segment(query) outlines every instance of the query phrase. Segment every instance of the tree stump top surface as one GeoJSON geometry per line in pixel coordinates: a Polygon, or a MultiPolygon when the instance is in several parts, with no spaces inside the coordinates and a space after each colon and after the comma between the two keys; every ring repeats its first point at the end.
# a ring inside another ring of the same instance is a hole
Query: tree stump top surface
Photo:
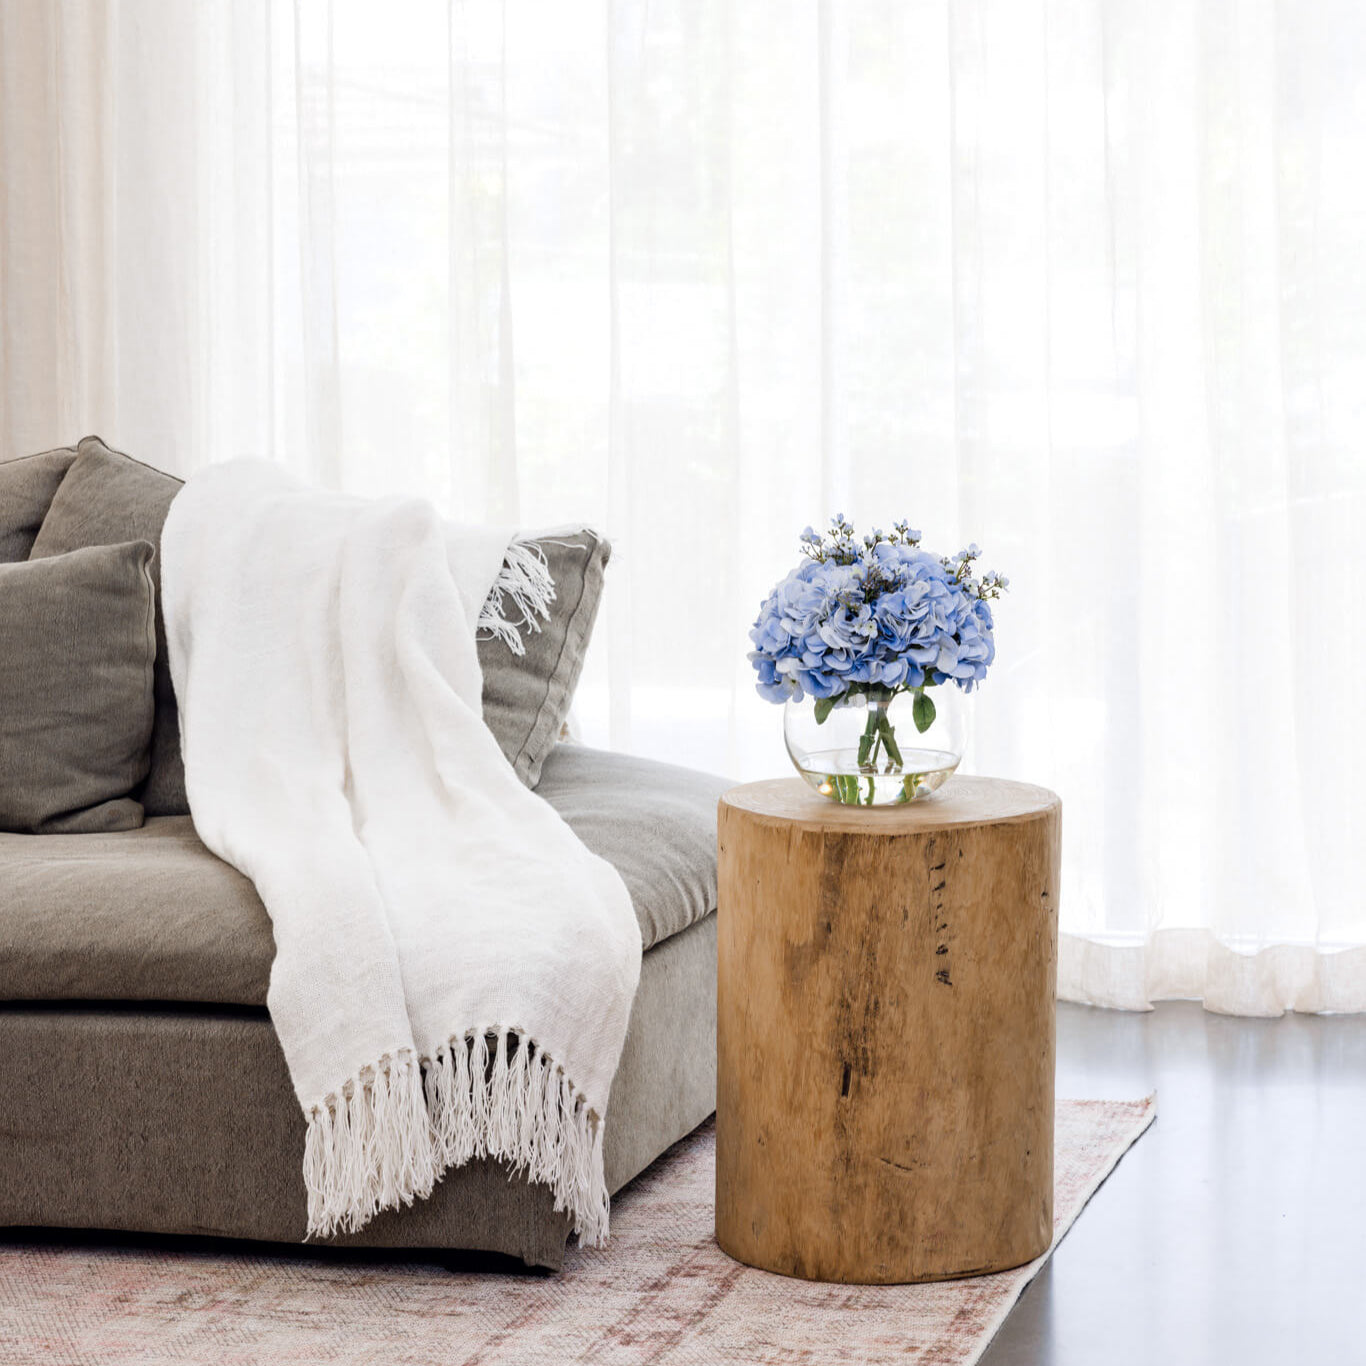
{"type": "Polygon", "coordinates": [[[805,829],[844,833],[901,835],[958,827],[1029,820],[1061,807],[1060,797],[1046,788],[1005,779],[954,775],[933,795],[902,805],[868,807],[839,804],[817,794],[799,778],[765,780],[732,788],[721,797],[722,804],[756,817],[795,824],[805,829]]]}

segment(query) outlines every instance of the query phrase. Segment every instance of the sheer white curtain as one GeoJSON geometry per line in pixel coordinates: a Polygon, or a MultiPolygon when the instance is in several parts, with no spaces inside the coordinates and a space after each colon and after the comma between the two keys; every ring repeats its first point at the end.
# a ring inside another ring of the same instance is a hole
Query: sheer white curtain
{"type": "Polygon", "coordinates": [[[586,738],[748,777],[784,771],[777,713],[752,695],[745,633],[761,594],[793,559],[799,528],[835,511],[882,525],[903,514],[947,551],[977,539],[1014,587],[999,613],[999,661],[976,706],[971,768],[1053,785],[1066,802],[1063,994],[1128,1007],[1175,993],[1238,1012],[1366,1009],[1365,729],[1366,575],[1366,9],[1352,0],[938,0],[403,4],[325,3],[6,0],[0,7],[0,455],[42,448],[89,431],[180,472],[243,452],[276,457],[318,480],[365,492],[422,492],[459,516],[603,526],[618,548],[578,711],[586,738]]]}

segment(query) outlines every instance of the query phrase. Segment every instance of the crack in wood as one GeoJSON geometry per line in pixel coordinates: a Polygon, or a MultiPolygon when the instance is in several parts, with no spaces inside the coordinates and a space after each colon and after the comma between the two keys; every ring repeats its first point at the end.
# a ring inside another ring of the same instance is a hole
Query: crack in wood
{"type": "Polygon", "coordinates": [[[899,1162],[882,1155],[879,1160],[884,1164],[897,1170],[910,1174],[929,1165],[927,1162],[922,1161],[908,1164],[899,1162]]]}

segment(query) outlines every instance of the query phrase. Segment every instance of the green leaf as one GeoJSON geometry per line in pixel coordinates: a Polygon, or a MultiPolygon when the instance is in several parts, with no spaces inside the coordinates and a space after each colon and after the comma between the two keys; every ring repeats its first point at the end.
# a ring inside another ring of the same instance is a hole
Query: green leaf
{"type": "Polygon", "coordinates": [[[915,696],[912,711],[913,719],[918,731],[922,734],[933,724],[936,718],[936,707],[931,697],[923,691],[918,691],[915,696]]]}
{"type": "Polygon", "coordinates": [[[833,697],[819,698],[815,699],[813,708],[816,724],[822,724],[827,718],[835,704],[837,698],[833,697]]]}

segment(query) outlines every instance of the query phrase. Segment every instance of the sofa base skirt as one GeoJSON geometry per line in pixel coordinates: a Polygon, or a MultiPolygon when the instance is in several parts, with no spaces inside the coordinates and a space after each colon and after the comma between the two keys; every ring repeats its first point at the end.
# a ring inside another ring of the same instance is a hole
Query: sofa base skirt
{"type": "MultiPolygon", "coordinates": [[[[214,1236],[283,1242],[302,1242],[306,1226],[306,1198],[301,1174],[305,1126],[273,1027],[262,1011],[63,1003],[15,1004],[0,1007],[0,1224],[214,1236]]],[[[620,1065],[613,1083],[604,1146],[607,1184],[614,1193],[677,1140],[704,1121],[715,1108],[715,918],[714,914],[646,953],[620,1065]]],[[[483,1160],[449,1171],[426,1201],[379,1215],[357,1233],[328,1239],[324,1245],[483,1251],[512,1255],[535,1267],[559,1268],[570,1228],[566,1216],[555,1213],[549,1188],[514,1177],[497,1161],[483,1160]]]]}

